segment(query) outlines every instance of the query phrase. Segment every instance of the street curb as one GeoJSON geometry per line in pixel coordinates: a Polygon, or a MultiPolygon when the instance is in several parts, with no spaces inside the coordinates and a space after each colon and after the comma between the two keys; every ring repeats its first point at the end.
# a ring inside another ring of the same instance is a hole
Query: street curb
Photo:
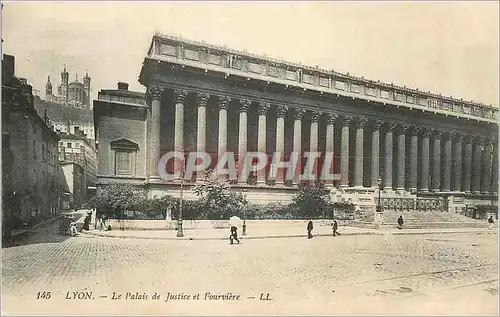
{"type": "MultiPolygon", "coordinates": [[[[185,240],[189,241],[190,240],[228,240],[228,238],[210,237],[153,237],[141,236],[119,235],[109,235],[88,231],[86,232],[81,232],[86,235],[111,238],[132,239],[155,240],[169,240],[174,241],[185,240]]],[[[498,232],[468,231],[450,231],[446,232],[440,231],[438,232],[370,232],[348,233],[343,233],[339,236],[349,236],[372,235],[384,235],[388,234],[397,235],[412,235],[435,234],[464,234],[468,233],[495,234],[498,232]]],[[[284,238],[307,238],[307,233],[302,235],[291,235],[269,236],[257,236],[251,237],[245,236],[240,238],[247,240],[269,239],[284,238]]],[[[333,234],[316,234],[315,237],[331,237],[333,234]]]]}

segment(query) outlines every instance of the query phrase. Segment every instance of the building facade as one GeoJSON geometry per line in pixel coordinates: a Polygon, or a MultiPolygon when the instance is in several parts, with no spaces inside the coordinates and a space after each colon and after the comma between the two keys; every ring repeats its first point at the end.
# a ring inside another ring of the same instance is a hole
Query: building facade
{"type": "MultiPolygon", "coordinates": [[[[179,193],[179,181],[166,182],[160,179],[157,166],[160,157],[168,151],[207,152],[218,155],[228,152],[236,153],[236,162],[248,152],[285,153],[315,151],[335,153],[334,171],[340,175],[340,180],[328,182],[333,200],[349,200],[372,209],[379,177],[383,184],[382,199],[387,208],[402,209],[437,209],[456,212],[472,204],[489,204],[497,194],[498,180],[498,108],[464,100],[351,76],[333,71],[291,63],[165,35],[156,34],[153,38],[138,81],[148,89],[146,94],[115,90],[102,90],[94,104],[94,118],[100,146],[98,176],[99,186],[118,181],[145,186],[152,194],[179,193]]],[[[269,169],[258,173],[255,186],[252,180],[233,184],[233,191],[247,189],[247,198],[252,202],[289,201],[295,192],[298,179],[286,183],[280,178],[268,180],[269,169]]],[[[190,198],[189,185],[185,197],[190,198]]]]}
{"type": "Polygon", "coordinates": [[[74,81],[69,82],[69,73],[66,69],[66,65],[65,64],[64,69],[61,73],[61,84],[59,85],[57,91],[59,94],[55,95],[51,84],[50,76],[48,76],[45,91],[45,97],[47,101],[65,104],[72,107],[78,108],[91,109],[91,89],[90,85],[91,81],[87,71],[83,78],[83,82],[79,82],[77,74],[74,81]]]}
{"type": "MultiPolygon", "coordinates": [[[[66,164],[72,163],[76,164],[83,169],[83,181],[77,183],[82,188],[76,188],[74,184],[68,187],[73,187],[75,192],[83,192],[84,194],[79,194],[83,200],[87,199],[87,192],[89,188],[95,188],[97,181],[97,152],[93,140],[89,140],[84,133],[77,128],[74,135],[58,131],[57,132],[60,138],[58,145],[58,157],[60,162],[66,164]]],[[[71,169],[75,171],[79,168],[76,167],[71,167],[71,169]]]]}
{"type": "Polygon", "coordinates": [[[64,177],[70,195],[65,195],[62,200],[62,210],[74,210],[81,209],[82,205],[86,201],[87,193],[87,188],[86,175],[85,170],[83,166],[73,161],[62,161],[60,162],[64,177]]]}
{"type": "Polygon", "coordinates": [[[51,121],[51,125],[54,131],[76,135],[81,135],[79,134],[83,132],[84,137],[88,139],[91,142],[95,142],[95,130],[93,122],[77,122],[71,121],[67,122],[57,121],[51,121]]]}
{"type": "Polygon", "coordinates": [[[2,178],[3,204],[2,213],[6,222],[12,223],[14,218],[19,221],[35,223],[56,215],[60,212],[60,200],[66,189],[61,181],[62,172],[58,159],[58,145],[59,137],[49,126],[49,120],[47,116],[43,118],[38,115],[34,108],[33,103],[32,87],[23,79],[14,76],[14,56],[4,55],[2,62],[2,178]]]}

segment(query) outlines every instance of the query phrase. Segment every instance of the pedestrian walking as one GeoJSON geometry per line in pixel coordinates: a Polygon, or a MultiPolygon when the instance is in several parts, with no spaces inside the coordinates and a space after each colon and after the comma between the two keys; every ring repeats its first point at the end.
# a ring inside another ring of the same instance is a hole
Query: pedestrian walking
{"type": "Polygon", "coordinates": [[[398,219],[398,229],[400,229],[400,231],[403,227],[404,221],[402,216],[400,214],[400,217],[398,219]]]}
{"type": "Polygon", "coordinates": [[[488,220],[489,225],[489,229],[494,229],[494,225],[495,223],[492,216],[490,216],[488,220]]]}
{"type": "Polygon", "coordinates": [[[307,227],[308,235],[308,239],[309,239],[313,238],[312,232],[313,228],[313,223],[311,219],[308,223],[307,227]]]}
{"type": "Polygon", "coordinates": [[[337,230],[338,230],[338,224],[336,220],[337,219],[334,219],[332,224],[333,236],[334,238],[336,235],[340,235],[337,230]]]}
{"type": "Polygon", "coordinates": [[[231,226],[231,227],[230,244],[234,244],[234,240],[236,240],[240,245],[240,242],[237,235],[237,227],[235,226],[231,226]]]}

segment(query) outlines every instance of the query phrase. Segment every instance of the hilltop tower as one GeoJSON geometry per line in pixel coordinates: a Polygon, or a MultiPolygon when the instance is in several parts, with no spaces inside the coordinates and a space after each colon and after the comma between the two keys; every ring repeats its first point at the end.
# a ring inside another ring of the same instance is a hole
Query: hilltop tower
{"type": "Polygon", "coordinates": [[[84,92],[84,104],[87,108],[91,108],[91,94],[90,87],[91,79],[88,74],[88,72],[86,69],[86,73],[84,77],[83,76],[84,92]]]}
{"type": "Polygon", "coordinates": [[[53,97],[52,85],[50,80],[50,76],[49,74],[47,81],[45,89],[45,96],[47,100],[51,100],[53,97]]]}
{"type": "Polygon", "coordinates": [[[69,90],[68,92],[69,76],[69,72],[67,72],[66,67],[66,65],[64,65],[64,69],[62,73],[61,71],[61,85],[59,91],[59,96],[60,96],[62,101],[66,101],[68,100],[68,96],[69,90]]]}

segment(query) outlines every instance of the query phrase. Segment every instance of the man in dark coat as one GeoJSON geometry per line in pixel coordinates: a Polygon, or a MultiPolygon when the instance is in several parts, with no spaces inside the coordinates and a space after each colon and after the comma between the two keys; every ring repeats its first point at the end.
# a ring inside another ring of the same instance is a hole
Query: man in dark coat
{"type": "Polygon", "coordinates": [[[403,227],[404,221],[402,216],[401,215],[398,219],[398,229],[402,229],[403,227]]]}
{"type": "Polygon", "coordinates": [[[493,219],[493,216],[490,216],[488,220],[490,230],[491,229],[495,228],[494,227],[494,223],[495,223],[493,219]]]}
{"type": "Polygon", "coordinates": [[[313,228],[313,223],[311,219],[308,223],[307,227],[308,235],[308,239],[309,239],[313,238],[312,232],[313,228]]]}
{"type": "Polygon", "coordinates": [[[232,245],[234,240],[236,240],[238,243],[239,245],[240,242],[237,236],[237,227],[235,226],[231,226],[230,245],[231,243],[232,245]]]}
{"type": "Polygon", "coordinates": [[[340,235],[340,232],[339,234],[337,230],[338,228],[338,224],[336,220],[337,219],[334,219],[332,224],[333,236],[334,238],[336,235],[340,235]]]}

